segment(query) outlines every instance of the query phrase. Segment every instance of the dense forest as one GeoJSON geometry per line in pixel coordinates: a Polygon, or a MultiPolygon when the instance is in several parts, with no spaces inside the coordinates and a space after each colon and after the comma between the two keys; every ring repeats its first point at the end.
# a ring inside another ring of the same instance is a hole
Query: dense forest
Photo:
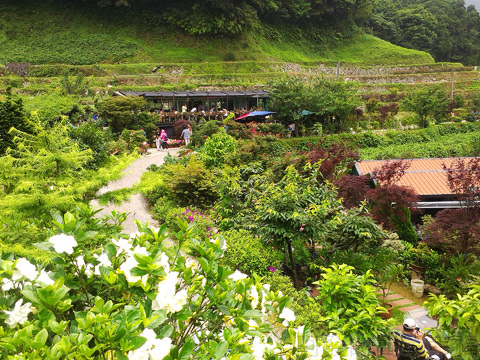
{"type": "Polygon", "coordinates": [[[174,2],[162,0],[83,0],[92,5],[103,7],[113,6],[157,18],[158,24],[167,23],[178,27],[192,35],[208,34],[229,35],[262,29],[262,25],[271,25],[286,24],[300,28],[307,34],[313,35],[312,40],[322,42],[322,30],[333,29],[341,33],[349,33],[355,28],[364,28],[376,36],[400,46],[426,51],[433,55],[436,61],[453,61],[471,65],[480,63],[480,15],[473,5],[466,5],[464,0],[285,0],[260,1],[256,0],[182,0],[174,2]]]}
{"type": "Polygon", "coordinates": [[[479,63],[480,51],[480,15],[473,5],[466,7],[464,0],[376,0],[368,24],[374,35],[398,45],[410,48],[427,51],[438,61],[454,61],[472,65],[479,63]]]}

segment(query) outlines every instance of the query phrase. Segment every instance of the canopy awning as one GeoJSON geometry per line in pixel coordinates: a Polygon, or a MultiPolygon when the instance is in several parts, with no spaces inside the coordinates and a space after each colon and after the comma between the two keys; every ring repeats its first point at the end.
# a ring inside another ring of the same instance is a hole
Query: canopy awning
{"type": "Polygon", "coordinates": [[[272,114],[276,112],[266,111],[255,111],[248,113],[236,118],[235,120],[239,120],[244,119],[249,117],[266,116],[267,116],[272,114]]]}

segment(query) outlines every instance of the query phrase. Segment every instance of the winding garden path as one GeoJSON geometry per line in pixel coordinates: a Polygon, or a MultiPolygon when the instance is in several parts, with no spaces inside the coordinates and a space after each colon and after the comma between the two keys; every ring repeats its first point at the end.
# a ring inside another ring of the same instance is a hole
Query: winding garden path
{"type": "MultiPolygon", "coordinates": [[[[122,224],[125,233],[130,233],[138,230],[133,219],[135,219],[143,223],[147,222],[151,225],[158,226],[158,223],[150,215],[147,202],[139,192],[131,196],[129,200],[119,204],[110,204],[106,206],[100,205],[97,199],[91,200],[90,205],[95,208],[103,208],[97,215],[102,216],[110,214],[112,210],[127,213],[127,220],[122,224]]],[[[179,149],[175,148],[167,151],[159,151],[155,149],[149,149],[148,154],[137,159],[129,166],[124,171],[124,175],[119,179],[110,183],[102,188],[97,192],[97,197],[108,192],[132,187],[135,184],[140,181],[141,176],[151,164],[159,165],[163,163],[164,159],[167,154],[176,155],[179,149]]]]}

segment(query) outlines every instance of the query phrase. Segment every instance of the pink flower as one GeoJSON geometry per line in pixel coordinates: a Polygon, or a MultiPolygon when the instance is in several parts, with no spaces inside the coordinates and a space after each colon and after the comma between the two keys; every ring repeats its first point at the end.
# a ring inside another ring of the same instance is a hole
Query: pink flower
{"type": "Polygon", "coordinates": [[[275,272],[277,270],[272,266],[273,265],[269,266],[268,270],[271,272],[275,272]]]}

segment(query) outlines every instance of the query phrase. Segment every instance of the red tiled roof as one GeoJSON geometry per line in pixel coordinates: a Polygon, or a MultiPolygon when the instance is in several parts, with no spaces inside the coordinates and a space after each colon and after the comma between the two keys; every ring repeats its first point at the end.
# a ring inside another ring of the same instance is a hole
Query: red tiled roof
{"type": "MultiPolygon", "coordinates": [[[[456,159],[469,159],[471,158],[436,158],[432,159],[404,159],[410,163],[410,166],[403,177],[395,184],[410,187],[420,195],[449,195],[453,194],[447,184],[447,174],[443,167],[443,163],[449,168],[456,159]]],[[[368,161],[361,161],[354,163],[359,175],[365,175],[377,170],[387,162],[387,160],[370,160],[368,161]]]]}

